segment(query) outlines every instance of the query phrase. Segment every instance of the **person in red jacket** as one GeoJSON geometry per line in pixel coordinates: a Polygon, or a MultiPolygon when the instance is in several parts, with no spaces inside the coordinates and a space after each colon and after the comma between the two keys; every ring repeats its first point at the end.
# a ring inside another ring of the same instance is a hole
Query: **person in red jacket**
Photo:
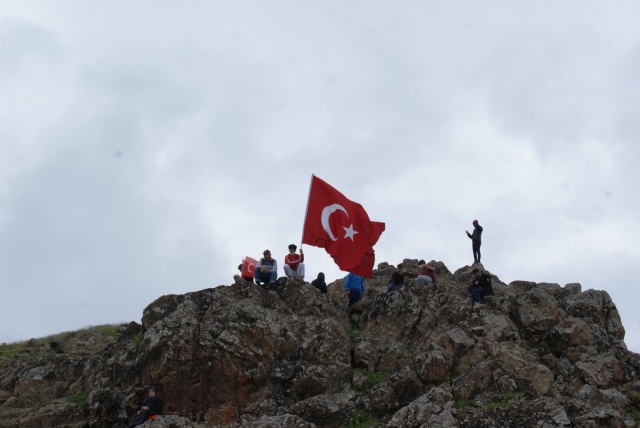
{"type": "Polygon", "coordinates": [[[304,279],[305,270],[304,263],[304,255],[301,247],[299,256],[296,252],[297,247],[295,244],[291,244],[287,247],[289,248],[289,253],[285,257],[284,266],[284,270],[287,277],[298,276],[304,279]]]}

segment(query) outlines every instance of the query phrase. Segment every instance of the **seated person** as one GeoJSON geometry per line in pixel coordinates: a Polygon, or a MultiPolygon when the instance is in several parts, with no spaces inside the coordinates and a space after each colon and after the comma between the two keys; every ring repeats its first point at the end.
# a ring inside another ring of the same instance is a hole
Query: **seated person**
{"type": "Polygon", "coordinates": [[[436,283],[436,277],[435,268],[431,267],[426,264],[425,260],[421,260],[417,263],[420,269],[420,272],[416,279],[416,282],[422,285],[426,285],[429,283],[436,283]]]}
{"type": "Polygon", "coordinates": [[[319,272],[316,280],[314,280],[310,283],[319,290],[323,294],[328,292],[327,286],[325,280],[325,276],[323,272],[319,272]]]}
{"type": "Polygon", "coordinates": [[[139,411],[133,415],[129,422],[129,428],[134,427],[143,423],[150,417],[156,415],[161,415],[163,412],[163,406],[162,402],[160,398],[156,396],[156,391],[154,387],[150,387],[148,390],[148,396],[145,400],[139,411]]]}
{"type": "MultiPolygon", "coordinates": [[[[252,283],[254,278],[249,276],[243,276],[236,274],[233,277],[234,281],[237,282],[242,281],[240,280],[245,280],[252,283]]],[[[239,266],[238,264],[238,269],[242,274],[243,272],[243,265],[241,264],[239,266]]]]}
{"type": "Polygon", "coordinates": [[[263,252],[264,257],[259,260],[258,264],[255,269],[254,273],[254,277],[256,284],[260,286],[261,282],[268,283],[268,288],[275,286],[275,282],[277,279],[277,264],[276,260],[272,258],[269,250],[268,249],[263,252]]]}
{"type": "Polygon", "coordinates": [[[396,268],[392,275],[390,280],[387,286],[388,290],[387,291],[389,295],[394,289],[403,285],[404,281],[404,267],[403,263],[399,263],[396,268]]]}
{"type": "Polygon", "coordinates": [[[285,257],[284,266],[284,270],[287,277],[298,276],[304,279],[305,267],[303,262],[304,260],[304,256],[302,248],[300,249],[300,253],[299,255],[295,253],[297,247],[295,244],[291,244],[288,246],[289,252],[285,257]]]}
{"type": "Polygon", "coordinates": [[[491,277],[483,271],[479,270],[478,268],[474,268],[471,273],[472,277],[468,290],[472,298],[473,302],[483,303],[483,297],[486,296],[494,295],[491,282],[491,277]]]}

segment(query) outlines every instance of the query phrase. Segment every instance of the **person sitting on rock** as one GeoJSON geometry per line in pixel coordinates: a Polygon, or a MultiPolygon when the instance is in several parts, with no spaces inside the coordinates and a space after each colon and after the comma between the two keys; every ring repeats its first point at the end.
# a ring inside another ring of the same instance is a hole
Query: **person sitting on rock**
{"type": "Polygon", "coordinates": [[[323,272],[319,272],[317,278],[310,283],[317,289],[323,294],[327,293],[328,291],[327,286],[325,280],[325,276],[323,272]]]}
{"type": "MultiPolygon", "coordinates": [[[[233,276],[234,282],[239,282],[242,280],[248,281],[249,282],[253,282],[253,277],[247,276],[242,276],[238,274],[236,274],[233,276]]],[[[238,269],[242,274],[243,272],[242,264],[239,264],[241,265],[238,265],[238,269]]]]}
{"type": "Polygon", "coordinates": [[[472,298],[473,302],[484,303],[483,299],[485,295],[486,296],[494,295],[491,282],[491,277],[483,271],[477,268],[474,268],[471,273],[472,277],[468,290],[472,298]]]}
{"type": "Polygon", "coordinates": [[[261,286],[261,282],[268,283],[267,288],[272,288],[275,286],[275,282],[277,278],[277,264],[276,260],[271,257],[270,249],[269,251],[268,249],[263,252],[264,257],[260,259],[255,269],[254,274],[254,278],[257,285],[261,286]]]}
{"type": "Polygon", "coordinates": [[[161,415],[163,412],[163,405],[161,399],[157,397],[155,388],[153,386],[148,389],[148,396],[145,400],[139,411],[133,415],[129,422],[129,428],[134,427],[143,423],[152,416],[157,415],[161,415]]]}
{"type": "Polygon", "coordinates": [[[420,272],[416,279],[417,284],[425,285],[436,282],[436,277],[435,268],[426,264],[425,260],[420,260],[418,263],[418,267],[420,268],[420,272]]]}
{"type": "Polygon", "coordinates": [[[364,279],[361,275],[350,273],[345,277],[344,290],[348,294],[349,302],[348,307],[351,308],[353,304],[354,304],[362,300],[362,297],[365,292],[364,279]]]}
{"type": "Polygon", "coordinates": [[[399,263],[396,268],[396,269],[393,273],[387,286],[387,292],[389,296],[393,290],[403,285],[404,281],[404,267],[403,263],[399,263]]]}
{"type": "Polygon", "coordinates": [[[289,252],[285,257],[284,266],[284,270],[287,277],[299,276],[304,280],[305,269],[304,262],[304,256],[302,248],[300,249],[300,253],[299,255],[295,253],[297,247],[295,244],[291,244],[288,246],[289,252]]]}

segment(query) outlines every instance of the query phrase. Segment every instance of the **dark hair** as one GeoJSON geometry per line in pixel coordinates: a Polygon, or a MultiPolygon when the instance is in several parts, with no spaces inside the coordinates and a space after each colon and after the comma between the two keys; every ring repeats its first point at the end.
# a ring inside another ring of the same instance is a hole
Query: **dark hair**
{"type": "Polygon", "coordinates": [[[426,264],[425,260],[421,259],[420,261],[419,259],[418,265],[425,264],[426,264]]]}
{"type": "Polygon", "coordinates": [[[295,244],[291,244],[287,247],[290,249],[295,249],[293,250],[297,249],[297,246],[295,244]]]}
{"type": "Polygon", "coordinates": [[[403,263],[399,263],[397,266],[397,268],[404,268],[404,264],[403,263]]]}
{"type": "Polygon", "coordinates": [[[323,281],[325,280],[325,276],[323,272],[319,272],[317,278],[319,280],[323,281]]]}
{"type": "Polygon", "coordinates": [[[479,272],[481,271],[477,268],[474,268],[471,273],[474,274],[479,272]]]}

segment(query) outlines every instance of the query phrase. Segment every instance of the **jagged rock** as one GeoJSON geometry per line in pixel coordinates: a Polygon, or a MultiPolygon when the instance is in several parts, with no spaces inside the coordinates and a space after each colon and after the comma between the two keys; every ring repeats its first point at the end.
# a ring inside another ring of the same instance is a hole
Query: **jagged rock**
{"type": "Polygon", "coordinates": [[[338,427],[365,420],[367,425],[397,427],[555,427],[635,426],[640,410],[640,356],[625,349],[623,324],[607,292],[582,289],[581,285],[516,281],[506,284],[491,272],[495,295],[485,298],[485,305],[472,304],[466,288],[473,268],[467,265],[451,273],[441,261],[431,261],[439,281],[426,287],[415,283],[418,272],[416,259],[405,259],[406,284],[388,297],[386,285],[395,267],[382,262],[374,272],[363,299],[348,311],[342,278],[330,284],[326,295],[298,278],[280,278],[271,292],[246,281],[180,295],[164,295],[145,308],[141,322],[120,326],[117,337],[107,340],[74,332],[63,337],[0,345],[0,427],[124,427],[144,398],[147,386],[154,385],[169,414],[144,425],[152,427],[338,427]]]}

